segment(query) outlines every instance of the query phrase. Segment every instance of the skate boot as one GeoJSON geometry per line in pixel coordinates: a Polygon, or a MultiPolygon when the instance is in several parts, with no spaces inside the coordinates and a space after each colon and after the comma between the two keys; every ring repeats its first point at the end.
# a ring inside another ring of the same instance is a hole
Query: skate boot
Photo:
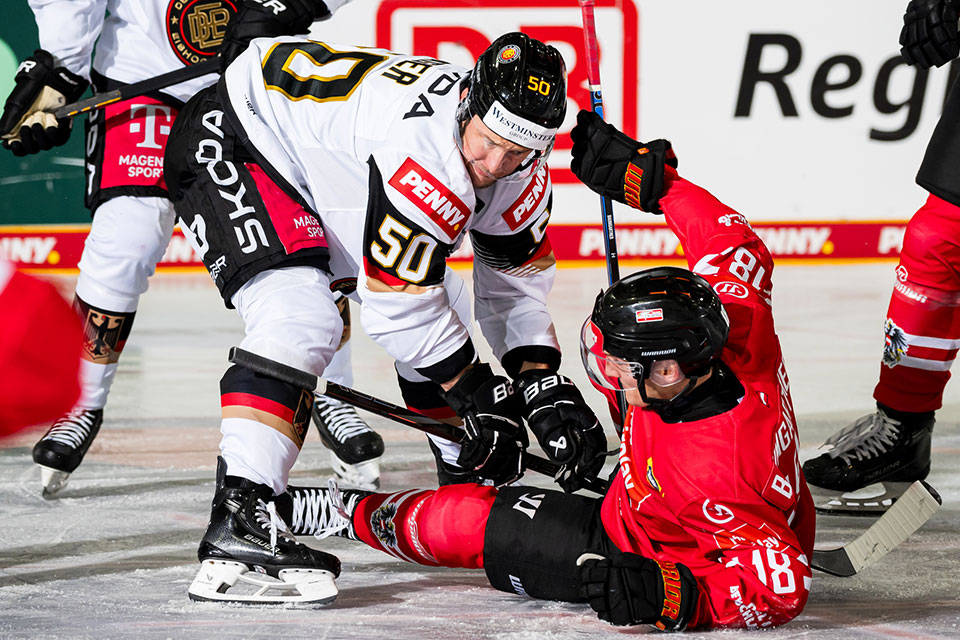
{"type": "Polygon", "coordinates": [[[915,481],[925,479],[930,471],[932,431],[935,421],[933,412],[921,413],[898,412],[879,404],[876,412],[862,417],[826,440],[823,446],[830,447],[827,452],[803,463],[803,471],[808,483],[822,495],[830,496],[830,500],[817,505],[819,512],[828,513],[883,512],[915,481]],[[860,491],[877,482],[884,486],[860,491]]]}
{"type": "Polygon", "coordinates": [[[384,444],[382,438],[361,419],[354,408],[339,401],[323,396],[317,396],[313,407],[313,417],[323,443],[330,451],[334,472],[343,484],[365,490],[375,490],[380,486],[379,469],[379,457],[384,453],[384,444]]]}
{"type": "Polygon", "coordinates": [[[314,535],[318,540],[332,535],[357,540],[352,522],[352,516],[360,500],[373,494],[367,491],[348,489],[341,490],[335,479],[329,479],[327,488],[288,486],[285,494],[277,497],[277,509],[280,516],[288,517],[291,524],[291,531],[296,535],[314,535]]]}
{"type": "Polygon", "coordinates": [[[83,458],[99,431],[103,418],[103,409],[81,409],[77,408],[57,420],[33,448],[33,461],[41,467],[44,498],[52,497],[66,486],[68,477],[80,464],[83,458]]]}
{"type": "Polygon", "coordinates": [[[197,553],[202,567],[187,592],[192,600],[229,602],[247,604],[296,604],[317,605],[332,602],[338,593],[334,580],[340,573],[340,560],[334,556],[298,543],[277,513],[271,488],[241,478],[225,476],[214,500],[210,521],[197,553]]]}

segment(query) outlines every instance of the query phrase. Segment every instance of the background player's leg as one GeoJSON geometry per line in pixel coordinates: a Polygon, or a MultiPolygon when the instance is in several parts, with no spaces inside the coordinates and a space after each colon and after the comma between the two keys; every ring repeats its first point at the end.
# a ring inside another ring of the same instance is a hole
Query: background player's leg
{"type": "Polygon", "coordinates": [[[103,411],[116,371],[119,358],[130,332],[140,295],[147,290],[148,282],[169,241],[174,223],[173,208],[166,199],[123,196],[109,200],[97,208],[79,265],[80,275],[77,283],[75,305],[80,313],[85,335],[81,366],[81,397],[74,409],[56,421],[33,449],[33,459],[43,470],[44,495],[53,495],[65,486],[68,477],[79,465],[98,432],[103,418],[103,411]]]}
{"type": "Polygon", "coordinates": [[[833,446],[828,452],[804,464],[804,474],[812,485],[836,491],[852,491],[876,482],[910,482],[926,478],[930,468],[930,450],[935,411],[941,407],[943,391],[960,344],[960,208],[932,195],[908,224],[895,285],[885,323],[885,342],[879,380],[874,392],[878,409],[831,437],[825,444],[833,446]]]}

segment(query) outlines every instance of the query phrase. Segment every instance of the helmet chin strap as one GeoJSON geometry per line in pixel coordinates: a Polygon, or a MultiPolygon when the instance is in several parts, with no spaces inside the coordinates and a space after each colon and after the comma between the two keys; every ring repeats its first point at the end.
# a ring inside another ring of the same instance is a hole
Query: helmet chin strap
{"type": "Polygon", "coordinates": [[[696,376],[692,376],[688,377],[688,382],[684,389],[670,399],[649,398],[646,393],[645,385],[645,381],[647,373],[645,367],[642,374],[643,378],[636,376],[639,391],[642,399],[652,411],[656,413],[662,418],[667,419],[670,415],[683,410],[685,402],[703,375],[707,375],[715,370],[717,364],[713,364],[706,373],[696,376]]]}

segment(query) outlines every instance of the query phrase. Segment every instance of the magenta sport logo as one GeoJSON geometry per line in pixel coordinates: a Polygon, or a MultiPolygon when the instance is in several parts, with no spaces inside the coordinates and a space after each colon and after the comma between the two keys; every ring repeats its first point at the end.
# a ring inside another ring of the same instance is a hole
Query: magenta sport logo
{"type": "MultiPolygon", "coordinates": [[[[518,31],[556,47],[561,53],[567,66],[568,100],[567,117],[560,129],[549,163],[553,183],[573,183],[577,181],[569,169],[571,142],[569,134],[580,108],[590,109],[590,100],[580,7],[576,1],[568,0],[381,0],[376,17],[376,46],[396,51],[437,58],[469,68],[494,39],[507,32],[518,31]]],[[[632,0],[595,0],[595,13],[600,43],[600,60],[606,118],[632,136],[637,136],[639,51],[638,44],[638,11],[632,0]]],[[[518,48],[507,46],[498,52],[501,61],[517,60],[518,48]]]]}

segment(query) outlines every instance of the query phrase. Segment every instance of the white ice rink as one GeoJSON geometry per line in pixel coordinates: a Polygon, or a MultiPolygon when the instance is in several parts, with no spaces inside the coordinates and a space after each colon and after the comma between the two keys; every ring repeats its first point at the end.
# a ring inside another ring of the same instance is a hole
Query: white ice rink
{"type": "MultiPolygon", "coordinates": [[[[205,274],[160,274],[141,303],[134,329],[123,355],[100,435],[59,500],[41,499],[39,471],[29,458],[36,431],[6,442],[0,452],[0,638],[276,638],[503,639],[528,640],[614,636],[649,632],[646,628],[619,629],[598,621],[587,606],[534,601],[490,589],[481,571],[426,568],[405,564],[357,543],[334,538],[316,544],[342,558],[341,594],[335,604],[315,610],[228,607],[190,602],[185,592],[197,569],[196,549],[209,513],[219,432],[218,380],[225,368],[227,349],[240,341],[241,329],[235,312],[225,309],[205,274]]],[[[932,483],[945,499],[941,511],[901,547],[854,578],[814,575],[809,603],[800,618],[763,638],[959,638],[960,625],[960,381],[949,384],[934,436],[932,483]]],[[[882,342],[882,325],[893,279],[893,264],[845,266],[779,266],[774,277],[775,313],[798,416],[803,460],[836,428],[871,410],[882,342]]],[[[593,269],[560,269],[550,302],[566,357],[562,370],[587,388],[577,353],[577,332],[606,276],[601,266],[593,269]]],[[[387,443],[382,479],[385,490],[435,485],[432,458],[420,433],[370,416],[387,443]]],[[[390,359],[354,325],[355,388],[400,403],[390,359]]],[[[322,483],[331,467],[313,428],[291,478],[296,484],[322,483]]],[[[856,518],[820,517],[818,547],[851,541],[870,521],[856,518]]],[[[600,416],[606,415],[598,395],[587,392],[600,416]]],[[[544,479],[530,474],[526,481],[544,485],[544,479]]],[[[64,289],[72,293],[73,280],[63,280],[64,289]]],[[[734,632],[718,632],[709,637],[730,637],[734,632]]]]}

